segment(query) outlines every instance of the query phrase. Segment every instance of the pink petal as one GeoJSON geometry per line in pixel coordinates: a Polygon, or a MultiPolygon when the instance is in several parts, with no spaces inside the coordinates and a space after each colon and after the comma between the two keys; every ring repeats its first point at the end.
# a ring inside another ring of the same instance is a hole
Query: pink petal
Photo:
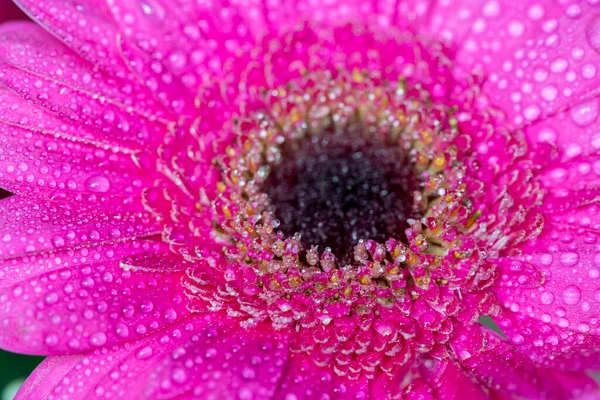
{"type": "Polygon", "coordinates": [[[142,148],[148,148],[162,138],[167,129],[165,120],[161,116],[165,114],[153,99],[153,95],[137,84],[133,78],[126,76],[113,77],[99,71],[37,26],[27,23],[10,23],[2,26],[0,30],[0,81],[26,100],[20,100],[9,93],[3,93],[0,102],[0,122],[41,134],[77,139],[81,142],[92,144],[104,150],[132,154],[142,148]]]}
{"type": "Polygon", "coordinates": [[[417,368],[413,367],[408,371],[404,370],[393,377],[380,376],[370,381],[372,399],[398,398],[400,396],[409,400],[427,400],[431,399],[442,400],[460,400],[464,399],[475,400],[484,400],[488,398],[480,383],[453,361],[447,359],[441,361],[430,359],[419,363],[417,368]],[[411,381],[405,378],[411,376],[411,381]]]}
{"type": "Polygon", "coordinates": [[[484,90],[493,102],[509,114],[509,119],[516,124],[529,123],[553,114],[565,107],[579,104],[584,100],[597,96],[600,82],[600,73],[595,72],[600,61],[599,44],[596,31],[600,25],[597,6],[587,2],[575,1],[562,5],[545,2],[537,4],[502,2],[498,23],[488,21],[486,32],[475,36],[478,45],[471,57],[477,59],[485,58],[486,51],[483,46],[487,43],[492,48],[492,40],[497,40],[504,34],[500,51],[490,59],[490,65],[497,66],[489,69],[496,74],[493,79],[487,80],[484,90]]]}
{"type": "Polygon", "coordinates": [[[2,272],[0,279],[0,346],[9,350],[32,354],[65,354],[81,352],[139,338],[163,328],[188,315],[187,298],[181,291],[180,282],[184,274],[178,272],[146,272],[125,270],[118,261],[127,255],[145,251],[158,251],[159,244],[126,242],[117,244],[109,244],[55,251],[8,259],[1,262],[2,272]]]}
{"type": "Polygon", "coordinates": [[[312,359],[302,354],[294,354],[288,361],[285,370],[284,375],[280,380],[277,394],[274,398],[280,400],[308,400],[320,398],[327,398],[332,400],[361,399],[370,399],[370,394],[369,382],[363,377],[357,380],[352,380],[336,375],[330,367],[317,367],[312,359]]]}
{"type": "Polygon", "coordinates": [[[265,24],[275,31],[279,28],[293,26],[308,20],[327,26],[335,26],[344,25],[350,22],[356,22],[363,23],[368,21],[384,27],[389,26],[402,26],[410,29],[409,24],[416,29],[425,24],[435,3],[427,0],[405,0],[401,1],[391,0],[337,0],[319,1],[314,0],[305,2],[287,1],[276,3],[272,6],[267,3],[263,5],[255,5],[247,11],[257,11],[262,14],[265,24]]]}
{"type": "Polygon", "coordinates": [[[535,124],[526,130],[529,137],[534,140],[556,143],[568,153],[586,152],[593,147],[596,131],[597,101],[600,74],[597,70],[600,59],[600,20],[596,2],[573,1],[557,2],[545,1],[534,3],[499,0],[453,0],[439,3],[432,11],[429,24],[425,24],[425,30],[443,38],[456,48],[457,72],[481,71],[485,80],[482,92],[487,101],[507,113],[508,121],[517,126],[535,124]]]}
{"type": "Polygon", "coordinates": [[[121,242],[140,237],[146,237],[160,232],[160,227],[154,219],[138,209],[134,211],[129,210],[123,206],[114,205],[108,209],[94,203],[88,204],[35,201],[17,196],[13,196],[0,202],[0,229],[2,236],[0,243],[0,260],[9,257],[82,246],[110,242],[121,242]]]}
{"type": "Polygon", "coordinates": [[[533,141],[546,142],[556,146],[563,151],[562,158],[566,161],[578,158],[591,164],[591,175],[598,174],[600,170],[600,164],[596,163],[598,150],[600,146],[600,123],[598,116],[599,101],[597,97],[593,97],[583,101],[574,101],[566,108],[560,110],[546,118],[541,119],[528,126],[525,131],[528,137],[533,141]],[[591,154],[595,156],[588,160],[584,159],[591,154]]]}
{"type": "Polygon", "coordinates": [[[0,185],[14,193],[26,195],[34,195],[39,198],[58,199],[57,192],[62,192],[62,199],[85,198],[105,204],[108,197],[119,198],[121,202],[132,202],[136,198],[139,205],[143,186],[152,186],[153,178],[147,175],[147,171],[139,168],[135,163],[130,154],[112,151],[110,147],[102,145],[92,139],[88,143],[84,138],[83,130],[73,125],[73,136],[65,134],[56,134],[50,126],[48,130],[39,128],[38,121],[43,121],[48,125],[56,124],[56,130],[66,125],[41,112],[37,112],[33,105],[24,103],[8,90],[0,89],[0,106],[12,104],[11,116],[3,120],[0,116],[0,145],[7,157],[0,157],[0,185]],[[25,116],[21,117],[15,108],[19,106],[25,116]]]}
{"type": "Polygon", "coordinates": [[[85,59],[105,70],[117,74],[126,74],[127,68],[120,59],[117,45],[118,27],[112,20],[106,2],[101,0],[89,0],[83,5],[70,0],[49,0],[42,2],[31,0],[18,0],[17,2],[28,14],[34,20],[85,59]]]}
{"type": "Polygon", "coordinates": [[[524,355],[514,351],[513,347],[486,328],[474,326],[465,326],[458,329],[451,343],[451,348],[457,356],[462,367],[487,386],[502,394],[530,399],[561,400],[576,398],[583,394],[594,393],[597,389],[597,384],[591,380],[585,379],[574,381],[567,381],[557,380],[553,371],[538,367],[524,355]]]}
{"type": "Polygon", "coordinates": [[[236,323],[223,315],[209,314],[191,317],[142,340],[124,344],[108,349],[95,351],[86,355],[47,359],[20,390],[17,399],[67,399],[71,400],[111,397],[132,399],[162,399],[183,398],[228,400],[233,399],[271,399],[275,394],[286,364],[287,352],[285,335],[274,332],[263,326],[241,330],[236,323]]]}
{"type": "Polygon", "coordinates": [[[600,369],[599,350],[599,341],[597,336],[575,332],[569,329],[547,324],[539,318],[529,316],[523,313],[506,310],[501,315],[494,317],[494,319],[513,346],[515,351],[530,359],[537,365],[558,371],[573,371],[580,374],[584,369],[600,369]]]}
{"type": "Polygon", "coordinates": [[[436,389],[436,398],[440,400],[457,400],[461,399],[480,400],[484,400],[488,398],[482,388],[482,385],[477,382],[462,370],[453,361],[447,361],[442,374],[435,383],[429,383],[436,389]]]}
{"type": "Polygon", "coordinates": [[[512,279],[512,283],[496,288],[495,293],[506,308],[516,311],[520,311],[540,319],[545,323],[585,334],[600,334],[600,327],[597,312],[600,308],[600,277],[597,263],[600,263],[600,248],[596,242],[596,235],[586,235],[585,231],[579,232],[564,225],[554,226],[551,230],[526,247],[527,255],[512,257],[499,264],[501,271],[506,270],[520,271],[527,265],[532,265],[534,269],[540,272],[538,281],[529,282],[525,285],[520,284],[520,278],[512,279]]]}
{"type": "Polygon", "coordinates": [[[393,0],[377,1],[336,1],[299,3],[288,1],[273,6],[256,0],[237,5],[222,1],[207,3],[155,0],[148,2],[116,0],[109,5],[96,0],[82,6],[70,1],[53,0],[42,3],[30,0],[20,0],[24,7],[35,19],[77,53],[113,76],[133,74],[129,81],[136,79],[147,87],[165,106],[176,114],[193,115],[198,102],[197,89],[207,81],[227,73],[229,66],[227,61],[249,51],[253,43],[267,32],[276,33],[308,20],[334,26],[343,25],[351,21],[363,21],[365,15],[373,15],[374,22],[380,25],[398,24],[400,20],[415,22],[426,16],[429,6],[426,1],[418,0],[398,2],[393,0]],[[103,40],[98,40],[97,32],[103,32],[103,40]]]}
{"type": "Polygon", "coordinates": [[[501,275],[494,291],[501,303],[507,310],[497,321],[504,332],[520,351],[538,363],[565,370],[575,370],[583,368],[600,368],[598,356],[600,345],[600,324],[598,310],[600,306],[600,251],[597,241],[599,207],[592,205],[561,213],[546,216],[546,232],[537,241],[527,244],[524,248],[525,255],[506,258],[497,262],[501,275]]]}
{"type": "Polygon", "coordinates": [[[260,16],[245,20],[240,14],[247,6],[231,6],[226,2],[202,3],[157,0],[145,3],[136,1],[116,0],[111,7],[114,19],[122,31],[118,42],[122,56],[128,66],[166,106],[172,108],[176,113],[196,116],[196,109],[199,96],[198,90],[206,81],[228,73],[229,66],[225,62],[241,53],[249,51],[254,40],[248,26],[255,20],[259,20],[260,16]]]}

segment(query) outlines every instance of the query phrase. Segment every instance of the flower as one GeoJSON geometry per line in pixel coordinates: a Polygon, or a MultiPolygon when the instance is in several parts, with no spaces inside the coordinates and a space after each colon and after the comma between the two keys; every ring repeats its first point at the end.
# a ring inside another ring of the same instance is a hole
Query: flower
{"type": "Polygon", "coordinates": [[[598,398],[598,385],[583,372],[600,368],[598,233],[598,110],[596,65],[600,56],[600,14],[593,1],[558,4],[544,0],[534,4],[493,0],[481,2],[355,1],[190,2],[175,0],[69,2],[24,0],[20,3],[45,30],[30,23],[11,23],[0,26],[0,185],[15,195],[0,202],[0,346],[11,351],[50,355],[19,391],[20,399],[148,398],[247,399],[451,399],[516,398],[539,399],[598,398]],[[497,322],[501,335],[478,323],[484,316],[497,322]]]}

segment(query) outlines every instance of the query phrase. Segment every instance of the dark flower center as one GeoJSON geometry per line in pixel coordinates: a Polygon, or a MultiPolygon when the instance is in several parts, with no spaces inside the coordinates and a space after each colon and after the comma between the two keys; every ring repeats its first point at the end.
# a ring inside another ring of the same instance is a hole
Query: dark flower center
{"type": "Polygon", "coordinates": [[[404,230],[408,227],[407,219],[413,215],[413,192],[416,187],[412,169],[405,153],[397,144],[387,143],[379,138],[370,138],[350,125],[340,132],[325,132],[299,140],[287,142],[282,146],[282,162],[271,171],[264,188],[270,199],[276,216],[281,222],[280,228],[285,235],[300,233],[305,246],[319,246],[319,252],[329,247],[341,264],[352,263],[353,248],[361,239],[382,242],[392,237],[405,242],[404,230]]]}

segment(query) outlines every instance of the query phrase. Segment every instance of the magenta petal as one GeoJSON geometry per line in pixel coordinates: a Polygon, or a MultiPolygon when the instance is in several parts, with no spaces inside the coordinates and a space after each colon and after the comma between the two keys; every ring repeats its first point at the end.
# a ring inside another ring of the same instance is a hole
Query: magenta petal
{"type": "Polygon", "coordinates": [[[545,118],[566,106],[573,105],[596,94],[600,76],[596,71],[600,59],[597,30],[600,25],[596,3],[583,1],[526,3],[503,0],[476,1],[464,0],[452,0],[440,4],[432,10],[430,22],[424,29],[446,39],[457,48],[457,64],[465,72],[480,70],[487,76],[483,91],[491,102],[507,113],[511,123],[522,125],[545,118]]]}
{"type": "Polygon", "coordinates": [[[107,146],[101,146],[93,140],[87,142],[81,129],[72,126],[74,137],[65,133],[56,135],[53,130],[40,130],[35,127],[37,120],[43,120],[48,126],[55,122],[57,129],[66,125],[42,112],[36,112],[31,104],[25,105],[7,90],[0,89],[0,107],[9,102],[15,106],[20,103],[22,112],[28,116],[19,119],[18,113],[13,110],[10,118],[0,118],[0,146],[9,157],[0,157],[0,185],[14,193],[48,199],[66,199],[92,202],[96,201],[102,207],[106,207],[108,198],[120,199],[120,203],[132,203],[132,199],[138,196],[138,206],[143,185],[151,185],[151,178],[137,167],[130,154],[112,153],[107,146]]]}
{"type": "Polygon", "coordinates": [[[263,10],[256,6],[256,10],[265,15],[263,19],[275,29],[279,27],[293,26],[308,20],[317,22],[321,25],[328,26],[334,26],[343,25],[349,22],[365,23],[367,18],[373,23],[383,26],[406,24],[410,23],[417,29],[425,24],[435,3],[427,0],[405,0],[401,1],[393,0],[330,0],[326,1],[306,1],[302,2],[292,1],[277,2],[275,6],[269,6],[267,2],[263,10]]]}
{"type": "Polygon", "coordinates": [[[113,76],[94,67],[39,27],[29,23],[9,23],[0,28],[0,81],[27,101],[3,93],[0,103],[0,120],[8,125],[59,138],[78,138],[80,142],[94,145],[102,150],[123,153],[134,153],[141,148],[149,148],[162,138],[166,130],[165,122],[159,118],[165,113],[155,101],[152,94],[139,85],[129,76],[113,76]]]}
{"type": "Polygon", "coordinates": [[[68,398],[69,400],[113,397],[131,400],[144,399],[217,399],[221,400],[238,399],[272,399],[286,365],[287,351],[285,335],[279,334],[263,326],[246,330],[236,327],[237,323],[222,315],[207,314],[190,318],[140,341],[125,344],[106,350],[97,350],[84,356],[49,358],[21,389],[16,398],[23,400],[68,398]]]}
{"type": "Polygon", "coordinates": [[[587,379],[572,381],[557,380],[553,375],[554,371],[538,366],[524,355],[516,352],[514,347],[494,333],[486,328],[474,326],[467,326],[460,328],[450,346],[457,356],[462,367],[481,382],[503,395],[508,395],[530,399],[561,400],[578,398],[582,394],[594,393],[597,389],[597,384],[591,380],[587,379]]]}
{"type": "MultiPolygon", "coordinates": [[[[600,250],[597,240],[599,208],[595,205],[580,207],[546,216],[547,229],[541,237],[523,247],[524,255],[499,260],[498,264],[501,274],[494,291],[506,310],[497,320],[501,328],[518,350],[539,364],[564,370],[580,370],[584,368],[600,368],[600,327],[598,311],[600,307],[600,250]]],[[[564,187],[578,187],[572,183],[547,183],[549,193],[555,193],[557,206],[585,201],[583,196],[567,191],[564,187]]],[[[561,166],[550,172],[548,181],[554,177],[569,180],[578,175],[574,170],[577,164],[572,168],[561,166]]]]}
{"type": "Polygon", "coordinates": [[[86,1],[85,5],[69,0],[48,0],[43,2],[32,0],[19,0],[17,1],[33,20],[41,25],[85,59],[105,70],[115,73],[125,73],[127,69],[120,59],[117,45],[118,27],[111,18],[107,3],[101,0],[94,0],[86,1]],[[83,19],[86,23],[80,23],[83,19]],[[102,35],[97,34],[102,31],[102,35]]]}
{"type": "Polygon", "coordinates": [[[22,386],[18,394],[18,398],[25,399],[48,399],[52,394],[52,389],[59,384],[66,374],[80,363],[83,356],[57,356],[47,358],[40,364],[28,378],[26,384],[22,386]]]}
{"type": "Polygon", "coordinates": [[[45,251],[60,250],[86,245],[95,245],[100,243],[125,241],[140,237],[146,237],[161,232],[156,220],[139,210],[132,211],[122,206],[113,205],[112,209],[107,209],[92,202],[86,205],[76,203],[63,202],[34,201],[17,195],[0,201],[0,230],[2,234],[0,242],[0,259],[45,251]]]}
{"type": "Polygon", "coordinates": [[[523,312],[538,319],[547,324],[587,335],[600,335],[600,328],[597,311],[600,307],[600,285],[599,272],[597,264],[600,250],[596,242],[596,236],[586,235],[584,230],[579,233],[564,226],[556,226],[554,230],[550,230],[535,242],[528,245],[526,250],[528,254],[507,259],[499,265],[504,270],[523,270],[528,265],[533,266],[533,270],[538,272],[536,281],[519,284],[519,276],[512,280],[513,284],[502,285],[494,291],[505,307],[515,312],[523,312]]]}
{"type": "Polygon", "coordinates": [[[488,398],[482,388],[482,385],[477,382],[452,361],[446,361],[444,371],[433,385],[436,390],[436,399],[443,400],[459,400],[463,399],[476,400],[484,400],[488,398]]]}
{"type": "Polygon", "coordinates": [[[372,399],[400,398],[410,400],[461,400],[465,399],[474,400],[484,400],[488,398],[484,390],[484,386],[452,360],[429,360],[416,368],[405,370],[393,377],[380,376],[370,381],[371,395],[372,399]],[[406,376],[412,376],[412,380],[407,380],[406,376]]]}
{"type": "Polygon", "coordinates": [[[115,21],[120,27],[121,34],[118,39],[120,54],[127,65],[162,103],[178,115],[183,114],[196,117],[198,104],[201,98],[197,90],[207,81],[228,73],[229,68],[225,62],[250,49],[249,44],[253,43],[254,39],[248,25],[260,17],[244,20],[240,13],[246,6],[232,6],[220,1],[212,3],[157,0],[147,4],[123,0],[112,1],[111,10],[115,21]]]}
{"type": "Polygon", "coordinates": [[[128,242],[120,244],[78,248],[33,255],[1,261],[3,274],[0,278],[0,346],[9,350],[33,354],[62,354],[77,353],[143,337],[189,315],[187,296],[182,293],[179,285],[183,274],[176,272],[145,272],[124,270],[119,263],[120,258],[135,252],[156,250],[157,244],[128,242]]]}
{"type": "Polygon", "coordinates": [[[369,381],[363,377],[357,380],[351,380],[346,377],[341,377],[335,374],[331,368],[326,367],[322,368],[315,365],[314,361],[310,357],[303,354],[295,354],[290,357],[286,366],[284,375],[279,384],[279,388],[275,399],[280,400],[286,400],[290,399],[301,400],[308,400],[322,398],[334,400],[357,399],[368,399],[370,395],[369,381]]]}
{"type": "MultiPolygon", "coordinates": [[[[582,101],[572,101],[568,108],[562,109],[548,117],[535,122],[525,129],[527,136],[533,141],[545,142],[556,146],[563,150],[562,159],[568,161],[576,159],[581,162],[587,162],[590,168],[588,176],[597,175],[600,171],[600,164],[596,162],[598,150],[600,146],[600,123],[598,119],[598,115],[600,104],[596,95],[582,101]],[[584,159],[591,154],[595,157],[588,160],[584,159]]],[[[583,166],[579,174],[586,173],[583,166]]]]}

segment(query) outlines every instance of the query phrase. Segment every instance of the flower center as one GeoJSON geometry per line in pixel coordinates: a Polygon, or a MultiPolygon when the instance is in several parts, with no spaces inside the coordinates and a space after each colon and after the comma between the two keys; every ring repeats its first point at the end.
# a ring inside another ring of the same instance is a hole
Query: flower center
{"type": "Polygon", "coordinates": [[[318,135],[286,143],[282,148],[282,162],[271,171],[264,188],[270,199],[275,215],[280,221],[279,229],[288,237],[300,232],[304,247],[317,246],[322,250],[328,246],[342,265],[353,262],[353,247],[361,240],[374,240],[381,243],[393,236],[406,242],[404,231],[408,226],[407,220],[411,215],[413,199],[412,193],[415,186],[411,165],[397,144],[387,143],[380,139],[368,138],[363,125],[357,120],[338,130],[331,129],[318,135]]]}

